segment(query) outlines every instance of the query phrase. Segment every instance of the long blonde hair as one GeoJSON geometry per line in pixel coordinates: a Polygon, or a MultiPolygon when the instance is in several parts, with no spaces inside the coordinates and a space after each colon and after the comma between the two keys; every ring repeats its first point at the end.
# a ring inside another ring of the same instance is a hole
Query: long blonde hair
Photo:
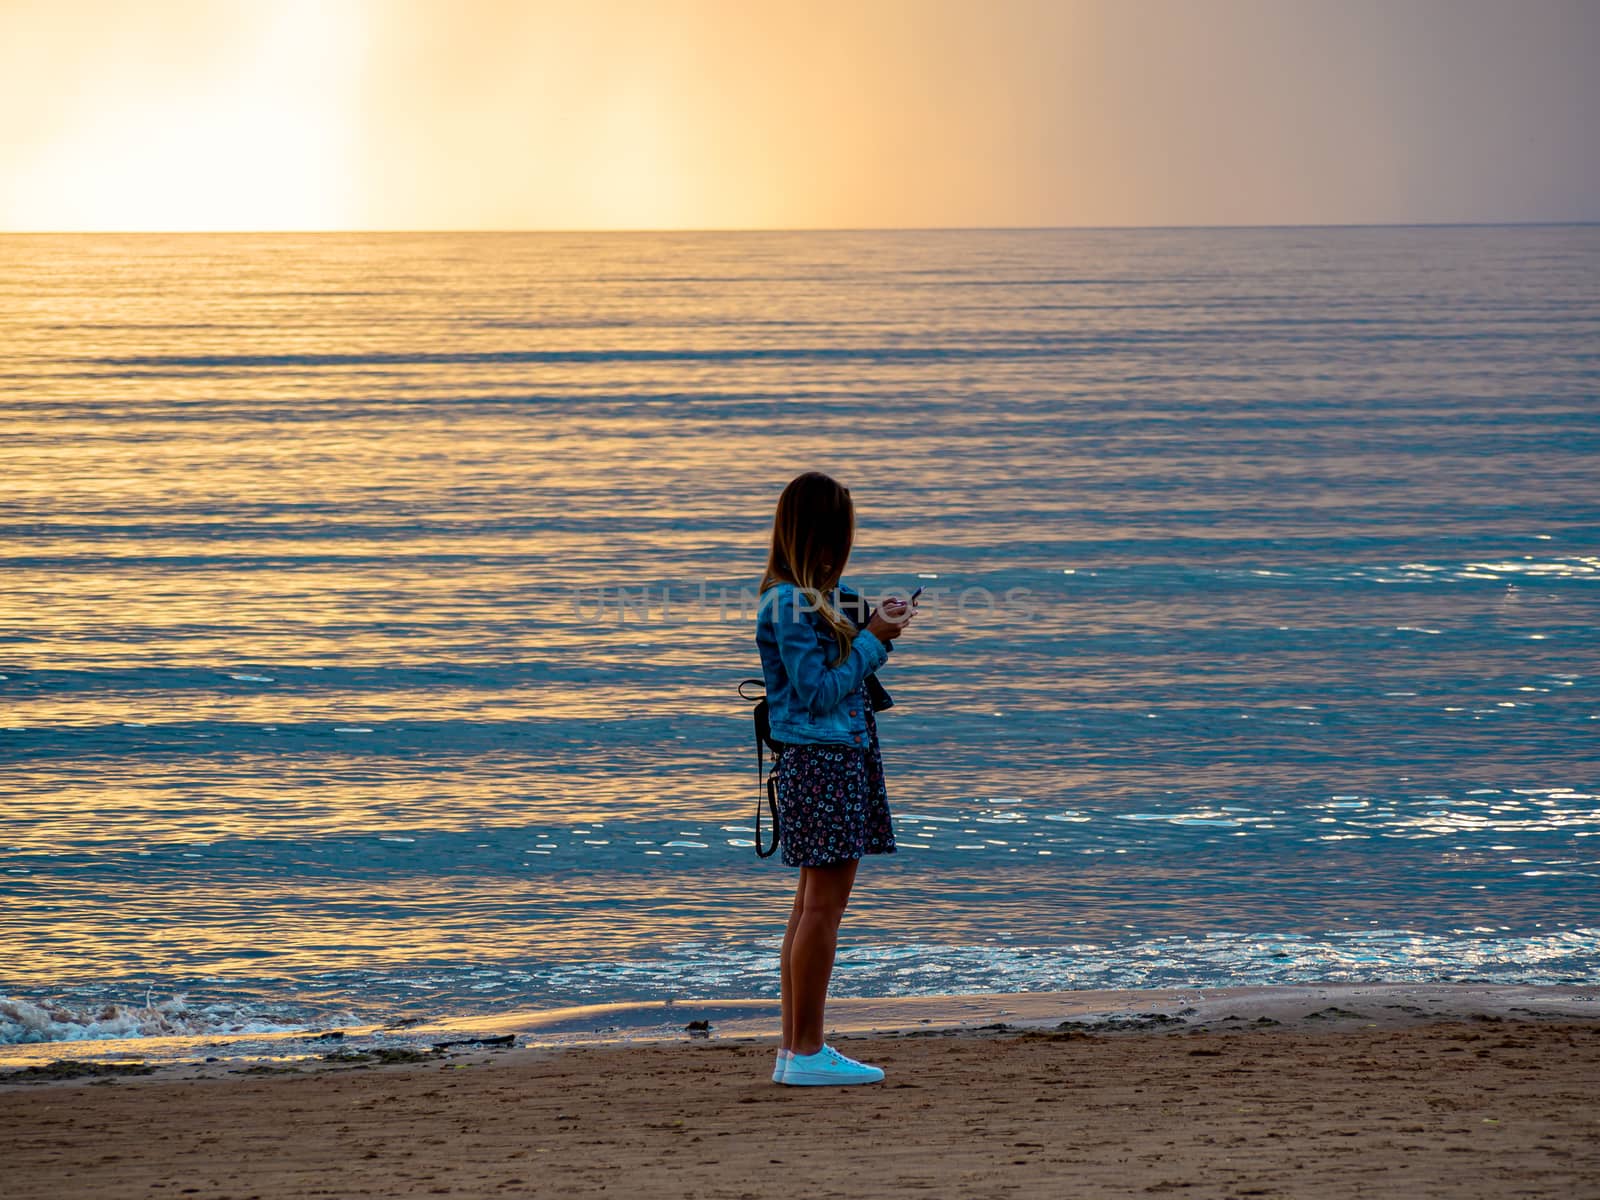
{"type": "Polygon", "coordinates": [[[829,604],[826,594],[838,585],[853,543],[856,519],[849,491],[825,473],[810,470],[791,480],[778,499],[768,562],[759,590],[762,594],[780,581],[793,584],[832,630],[838,651],[833,666],[846,659],[858,628],[829,604]]]}

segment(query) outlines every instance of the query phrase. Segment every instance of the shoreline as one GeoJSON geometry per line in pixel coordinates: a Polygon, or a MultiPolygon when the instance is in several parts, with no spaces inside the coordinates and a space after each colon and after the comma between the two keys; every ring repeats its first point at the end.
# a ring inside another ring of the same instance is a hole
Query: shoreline
{"type": "Polygon", "coordinates": [[[754,1034],[606,1044],[457,1047],[399,1062],[321,1060],[82,1078],[0,1086],[0,1154],[13,1200],[108,1200],[136,1194],[279,1200],[317,1195],[581,1196],[622,1194],[721,1200],[774,1196],[1122,1197],[1179,1190],[1190,1197],[1404,1195],[1426,1198],[1599,1196],[1600,989],[1483,988],[1479,985],[1333,985],[1300,989],[1218,989],[1187,1015],[1156,1004],[1091,1003],[1053,1023],[1013,1008],[1012,1019],[838,1035],[841,1049],[886,1068],[883,1084],[848,1088],[785,1088],[770,1082],[773,1039],[754,1034]]]}
{"type": "MultiPolygon", "coordinates": [[[[898,1036],[962,1032],[997,1026],[1018,1030],[1054,1028],[1064,1023],[1091,1033],[1201,1031],[1248,1025],[1314,1028],[1353,1024],[1359,1027],[1390,1028],[1443,1021],[1488,1018],[1516,1020],[1565,1019],[1600,1022],[1600,985],[1312,983],[1307,984],[1100,990],[968,995],[829,999],[829,1036],[898,1036]]],[[[60,1063],[152,1066],[164,1079],[213,1078],[261,1064],[335,1065],[355,1052],[400,1059],[405,1053],[463,1052],[492,1039],[497,1054],[610,1046],[647,1046],[689,1041],[775,1042],[780,1014],[775,1000],[738,999],[601,1004],[548,1010],[525,1010],[388,1026],[355,1026],[257,1035],[219,1034],[27,1043],[0,1047],[0,1090],[28,1085],[22,1072],[60,1063]],[[690,1032],[689,1025],[703,1022],[709,1028],[690,1032]]]]}

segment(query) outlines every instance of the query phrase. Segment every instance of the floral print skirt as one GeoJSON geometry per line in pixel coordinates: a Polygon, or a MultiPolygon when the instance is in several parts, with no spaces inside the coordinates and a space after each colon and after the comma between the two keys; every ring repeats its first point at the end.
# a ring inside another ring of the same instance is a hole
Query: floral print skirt
{"type": "Polygon", "coordinates": [[[875,722],[869,703],[866,707],[867,745],[862,747],[833,744],[791,744],[780,754],[772,773],[776,781],[782,861],[792,867],[820,867],[858,859],[868,854],[895,853],[895,843],[875,722]]]}

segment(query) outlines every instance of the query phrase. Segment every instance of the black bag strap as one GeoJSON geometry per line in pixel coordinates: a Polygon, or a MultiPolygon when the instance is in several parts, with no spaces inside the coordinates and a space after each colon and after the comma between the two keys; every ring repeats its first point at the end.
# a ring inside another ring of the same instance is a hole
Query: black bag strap
{"type": "MultiPolygon", "coordinates": [[[[766,805],[770,813],[772,826],[772,840],[763,850],[761,829],[762,811],[762,802],[759,792],[756,811],[755,834],[757,856],[764,859],[772,856],[778,848],[780,833],[775,777],[770,773],[766,778],[766,805]]],[[[757,736],[758,771],[758,790],[763,769],[762,762],[761,738],[757,736]]],[[[776,767],[775,757],[774,772],[776,767]]]]}
{"type": "MultiPolygon", "coordinates": [[[[765,772],[763,761],[763,742],[770,742],[770,728],[767,721],[767,700],[763,695],[755,706],[754,719],[757,756],[757,775],[758,795],[755,826],[755,847],[759,858],[772,857],[778,848],[780,833],[775,778],[765,772]],[[761,828],[763,800],[761,795],[764,774],[765,778],[765,804],[770,813],[772,828],[771,843],[763,849],[761,828]]],[[[744,690],[747,685],[764,685],[764,679],[746,679],[738,685],[739,696],[747,700],[751,699],[744,690]]],[[[777,743],[771,743],[774,747],[774,771],[777,757],[781,752],[777,743]]]]}

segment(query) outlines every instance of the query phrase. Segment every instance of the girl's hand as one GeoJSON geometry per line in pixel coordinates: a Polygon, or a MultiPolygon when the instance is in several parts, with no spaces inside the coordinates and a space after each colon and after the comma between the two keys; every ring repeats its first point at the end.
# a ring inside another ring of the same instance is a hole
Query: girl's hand
{"type": "Polygon", "coordinates": [[[866,629],[886,644],[890,643],[904,628],[907,623],[916,615],[917,609],[908,602],[894,598],[889,598],[872,614],[866,629]]]}

